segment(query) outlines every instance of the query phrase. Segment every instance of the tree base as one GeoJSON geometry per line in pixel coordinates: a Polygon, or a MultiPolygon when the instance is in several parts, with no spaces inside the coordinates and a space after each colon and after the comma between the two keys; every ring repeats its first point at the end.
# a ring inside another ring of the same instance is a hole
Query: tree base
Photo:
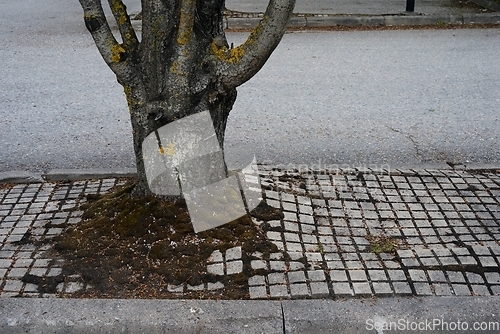
{"type": "Polygon", "coordinates": [[[69,228],[60,236],[56,238],[55,248],[67,261],[64,271],[67,275],[79,273],[90,289],[70,295],[74,297],[97,298],[200,298],[200,293],[206,298],[240,299],[248,297],[248,278],[258,273],[250,268],[251,254],[256,251],[263,253],[265,258],[269,258],[269,254],[278,251],[277,247],[266,239],[264,231],[256,225],[248,215],[218,228],[197,234],[194,233],[186,206],[181,202],[174,203],[153,197],[138,198],[131,195],[134,185],[130,183],[105,195],[89,197],[87,203],[80,208],[84,213],[82,222],[69,228]],[[214,250],[224,251],[235,246],[242,246],[244,267],[243,273],[229,276],[217,276],[206,273],[206,260],[214,250]],[[167,285],[179,285],[185,283],[194,286],[204,283],[223,282],[225,287],[224,291],[210,292],[193,292],[181,294],[174,294],[167,291],[167,285]]]}

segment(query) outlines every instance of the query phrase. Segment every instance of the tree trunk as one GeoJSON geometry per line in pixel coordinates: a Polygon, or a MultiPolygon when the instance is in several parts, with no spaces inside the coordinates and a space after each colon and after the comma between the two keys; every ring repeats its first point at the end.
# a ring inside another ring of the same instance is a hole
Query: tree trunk
{"type": "Polygon", "coordinates": [[[138,40],[122,0],[108,0],[112,12],[119,27],[122,42],[118,42],[112,34],[103,12],[100,0],[80,0],[84,13],[85,22],[103,58],[117,76],[117,80],[124,88],[130,110],[138,175],[135,193],[142,196],[150,193],[146,175],[142,145],[147,136],[163,126],[187,116],[209,110],[219,145],[223,149],[225,130],[228,116],[236,99],[236,87],[248,80],[260,69],[278,44],[285,31],[287,21],[293,10],[295,0],[271,0],[265,14],[258,27],[254,29],[245,43],[235,48],[229,48],[223,29],[224,0],[142,0],[142,41],[138,40]]]}

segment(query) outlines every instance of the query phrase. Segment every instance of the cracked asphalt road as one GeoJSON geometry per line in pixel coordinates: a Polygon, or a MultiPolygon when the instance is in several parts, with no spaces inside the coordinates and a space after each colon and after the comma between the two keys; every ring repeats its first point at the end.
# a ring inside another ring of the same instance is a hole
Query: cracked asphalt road
{"type": "MultiPolygon", "coordinates": [[[[379,164],[408,165],[433,162],[465,163],[470,162],[495,163],[500,162],[500,125],[498,88],[500,84],[500,29],[477,30],[426,30],[343,32],[308,32],[287,34],[262,71],[239,89],[239,96],[229,120],[225,146],[228,165],[233,169],[248,164],[255,153],[258,160],[270,164],[379,164]]],[[[3,65],[0,70],[0,172],[14,170],[45,171],[52,168],[110,168],[134,166],[131,129],[124,95],[113,74],[104,64],[83,24],[78,3],[67,3],[60,0],[47,0],[43,8],[35,8],[34,1],[12,2],[0,0],[1,7],[0,50],[3,65]]],[[[229,41],[241,42],[245,35],[232,33],[229,41]]]]}
{"type": "Polygon", "coordinates": [[[496,91],[500,84],[500,64],[494,59],[500,50],[500,30],[402,30],[393,31],[298,33],[286,35],[283,42],[260,73],[239,90],[240,94],[228,124],[228,142],[226,146],[230,158],[243,151],[257,150],[258,156],[282,164],[292,163],[353,164],[415,164],[440,162],[465,163],[470,162],[495,163],[500,160],[500,118],[498,112],[499,98],[496,91]]]}

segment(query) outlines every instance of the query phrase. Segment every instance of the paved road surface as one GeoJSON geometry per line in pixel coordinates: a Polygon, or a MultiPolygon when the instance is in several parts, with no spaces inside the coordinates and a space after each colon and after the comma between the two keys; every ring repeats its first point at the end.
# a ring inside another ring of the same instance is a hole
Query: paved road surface
{"type": "MultiPolygon", "coordinates": [[[[369,15],[392,14],[400,14],[406,10],[406,0],[296,0],[295,13],[308,14],[354,14],[369,15]]],[[[478,13],[482,11],[480,7],[468,2],[456,0],[415,0],[414,10],[416,13],[437,15],[435,14],[449,14],[478,13]]],[[[228,9],[245,12],[264,12],[269,1],[267,0],[226,0],[226,6],[228,9]]]]}
{"type": "MultiPolygon", "coordinates": [[[[226,144],[228,164],[232,167],[243,166],[256,153],[258,160],[279,163],[415,164],[421,162],[500,162],[500,120],[498,115],[500,76],[499,51],[500,30],[450,30],[445,31],[395,31],[298,33],[288,34],[262,71],[239,90],[239,97],[229,121],[226,144]]],[[[81,11],[77,2],[48,0],[39,9],[35,0],[14,1],[0,0],[0,21],[8,23],[0,25],[0,126],[0,172],[14,170],[44,171],[51,168],[134,167],[131,133],[126,105],[121,87],[116,82],[114,76],[101,59],[81,21],[81,11]]],[[[230,34],[233,41],[242,41],[243,35],[230,34]]]]}
{"type": "Polygon", "coordinates": [[[263,70],[242,88],[229,123],[227,147],[230,159],[242,151],[256,150],[264,158],[280,163],[319,162],[361,164],[377,163],[406,164],[443,161],[460,162],[500,162],[500,117],[498,113],[499,98],[496,91],[500,85],[500,66],[495,60],[500,48],[500,30],[449,30],[445,31],[395,31],[300,33],[288,35],[263,70]]]}

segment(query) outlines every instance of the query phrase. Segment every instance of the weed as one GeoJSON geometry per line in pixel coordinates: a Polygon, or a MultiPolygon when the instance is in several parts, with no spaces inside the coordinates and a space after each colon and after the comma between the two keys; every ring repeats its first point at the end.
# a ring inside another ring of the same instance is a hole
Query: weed
{"type": "Polygon", "coordinates": [[[376,254],[385,253],[394,253],[397,251],[399,244],[398,240],[393,238],[382,236],[380,237],[373,237],[369,239],[370,245],[370,251],[376,254]]]}

